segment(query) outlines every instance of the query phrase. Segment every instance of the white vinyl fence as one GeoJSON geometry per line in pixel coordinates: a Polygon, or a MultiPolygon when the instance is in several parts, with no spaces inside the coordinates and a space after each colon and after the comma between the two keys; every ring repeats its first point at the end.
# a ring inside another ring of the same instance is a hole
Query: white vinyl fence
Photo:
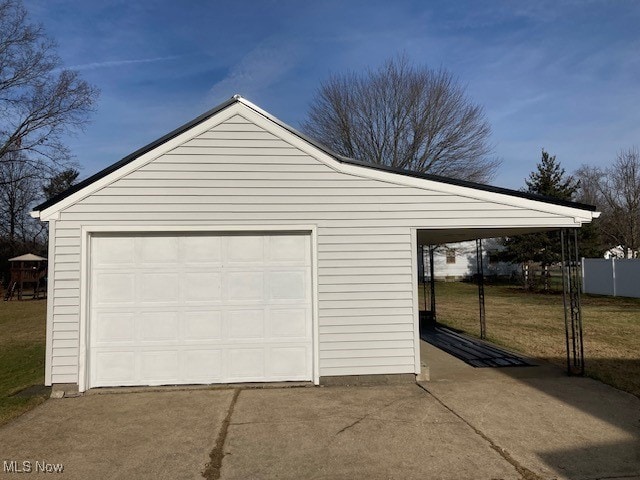
{"type": "Polygon", "coordinates": [[[640,298],[640,259],[598,259],[582,258],[582,284],[584,293],[629,297],[640,298]]]}

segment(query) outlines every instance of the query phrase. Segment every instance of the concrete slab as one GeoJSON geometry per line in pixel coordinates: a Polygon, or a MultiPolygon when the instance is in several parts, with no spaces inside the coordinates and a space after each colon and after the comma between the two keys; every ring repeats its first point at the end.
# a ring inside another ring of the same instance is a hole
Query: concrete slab
{"type": "Polygon", "coordinates": [[[36,461],[64,465],[64,472],[58,477],[73,479],[102,478],[124,479],[143,478],[171,479],[180,478],[201,478],[233,394],[233,390],[193,390],[101,395],[90,395],[76,398],[50,399],[41,406],[0,428],[0,478],[15,478],[15,474],[3,472],[4,462],[16,461],[19,468],[23,467],[22,462],[30,461],[34,470],[36,461]]]}
{"type": "Polygon", "coordinates": [[[368,387],[321,387],[313,389],[243,390],[237,400],[227,435],[221,473],[223,479],[270,478],[292,479],[309,478],[389,478],[491,479],[495,478],[510,479],[521,478],[516,470],[467,425],[416,385],[368,387]]]}
{"type": "Polygon", "coordinates": [[[558,367],[548,364],[535,367],[492,369],[477,369],[423,342],[422,351],[431,367],[432,381],[421,384],[440,401],[502,448],[518,462],[543,478],[597,479],[602,478],[640,478],[640,399],[588,378],[569,377],[558,367]]]}

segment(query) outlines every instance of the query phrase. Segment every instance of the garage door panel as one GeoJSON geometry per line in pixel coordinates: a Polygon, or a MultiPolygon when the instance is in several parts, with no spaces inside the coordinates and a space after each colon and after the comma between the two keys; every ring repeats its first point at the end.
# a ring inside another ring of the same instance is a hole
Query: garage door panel
{"type": "Polygon", "coordinates": [[[197,272],[193,273],[186,273],[182,280],[184,295],[185,302],[216,302],[222,300],[222,276],[220,272],[197,272]]]}
{"type": "Polygon", "coordinates": [[[160,312],[148,312],[137,315],[136,338],[141,344],[152,342],[160,342],[166,344],[178,343],[179,339],[179,329],[178,312],[173,311],[162,311],[160,312]]]}
{"type": "Polygon", "coordinates": [[[92,364],[93,370],[93,375],[98,384],[107,386],[120,384],[125,385],[130,384],[136,380],[136,370],[135,362],[136,356],[134,352],[106,351],[101,351],[94,355],[92,364]]]}
{"type": "Polygon", "coordinates": [[[140,355],[140,377],[141,381],[148,384],[169,383],[177,382],[179,378],[179,358],[178,351],[172,350],[165,349],[153,351],[143,351],[140,355]]]}
{"type": "Polygon", "coordinates": [[[111,265],[133,264],[135,260],[135,238],[119,238],[101,237],[103,238],[96,238],[95,248],[97,253],[93,256],[94,265],[105,267],[111,265]]]}
{"type": "Polygon", "coordinates": [[[260,236],[238,236],[230,236],[226,238],[227,248],[225,262],[231,265],[236,264],[244,265],[252,263],[258,263],[262,264],[264,261],[264,237],[260,236]]]}
{"type": "Polygon", "coordinates": [[[296,236],[274,235],[269,238],[268,261],[272,263],[276,263],[280,264],[284,262],[294,264],[307,265],[308,255],[310,248],[309,241],[309,237],[301,235],[296,236]]]}
{"type": "Polygon", "coordinates": [[[190,350],[183,352],[182,370],[181,378],[188,382],[199,383],[208,383],[222,380],[222,360],[223,358],[221,349],[204,349],[202,350],[190,350]]]}
{"type": "Polygon", "coordinates": [[[115,304],[119,305],[128,304],[133,305],[135,300],[135,292],[134,288],[135,282],[135,275],[131,273],[100,272],[95,274],[95,301],[97,306],[115,304]]]}
{"type": "Polygon", "coordinates": [[[265,332],[265,314],[264,310],[256,310],[242,309],[240,310],[231,310],[227,312],[228,338],[230,340],[242,341],[246,339],[259,338],[264,338],[265,332]]]}
{"type": "Polygon", "coordinates": [[[187,342],[209,342],[222,339],[222,315],[221,311],[209,310],[204,311],[190,311],[184,313],[184,340],[187,342]]]}
{"type": "Polygon", "coordinates": [[[269,362],[271,375],[276,377],[297,378],[303,378],[307,370],[308,352],[306,347],[302,346],[273,346],[269,348],[269,362]]]}
{"type": "Polygon", "coordinates": [[[257,271],[240,271],[228,272],[225,279],[227,288],[226,295],[226,299],[232,301],[247,301],[260,302],[264,301],[265,295],[265,275],[263,271],[257,271]]]}
{"type": "Polygon", "coordinates": [[[252,348],[229,348],[227,357],[229,362],[228,367],[228,373],[230,378],[237,381],[247,381],[265,378],[265,372],[264,368],[265,360],[265,350],[263,346],[252,348]]]}
{"type": "Polygon", "coordinates": [[[137,247],[136,256],[138,261],[141,265],[176,264],[179,262],[179,237],[167,236],[142,236],[137,239],[137,247]]]}
{"type": "Polygon", "coordinates": [[[174,303],[179,301],[179,295],[180,275],[176,273],[155,273],[145,272],[139,274],[137,278],[137,283],[139,295],[139,302],[144,303],[159,304],[174,303]]]}
{"type": "Polygon", "coordinates": [[[135,340],[135,334],[134,315],[131,313],[117,313],[101,312],[97,314],[96,323],[96,345],[110,345],[114,343],[122,344],[131,343],[135,340]]]}
{"type": "Polygon", "coordinates": [[[309,337],[311,333],[310,329],[310,310],[302,308],[271,308],[269,317],[270,323],[270,333],[271,337],[282,338],[287,338],[296,337],[300,338],[309,337]]]}
{"type": "Polygon", "coordinates": [[[268,284],[269,286],[269,299],[274,300],[288,300],[305,301],[307,298],[307,280],[308,272],[305,270],[295,270],[293,271],[273,271],[269,272],[268,284]]]}
{"type": "Polygon", "coordinates": [[[183,237],[181,242],[183,259],[187,265],[193,265],[197,267],[203,265],[221,265],[223,256],[222,253],[222,238],[216,237],[195,235],[188,237],[183,237]]]}
{"type": "Polygon", "coordinates": [[[311,256],[309,235],[250,235],[170,234],[117,236],[110,234],[93,238],[91,244],[92,260],[89,326],[89,386],[146,385],[256,381],[312,380],[311,256]]]}

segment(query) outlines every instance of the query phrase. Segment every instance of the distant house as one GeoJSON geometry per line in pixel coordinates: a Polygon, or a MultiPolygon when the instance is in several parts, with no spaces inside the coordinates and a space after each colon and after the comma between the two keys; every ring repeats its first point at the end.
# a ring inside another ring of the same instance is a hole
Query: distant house
{"type": "MultiPolygon", "coordinates": [[[[471,277],[477,273],[476,241],[463,241],[465,242],[451,243],[438,246],[434,252],[434,274],[436,280],[459,280],[471,277]]],[[[498,238],[484,239],[482,243],[483,257],[483,267],[485,276],[492,276],[509,277],[515,274],[520,274],[521,265],[497,260],[497,254],[505,249],[498,238]]],[[[428,251],[425,247],[425,265],[428,265],[428,251]]],[[[429,272],[427,267],[426,275],[428,278],[429,272]]]]}
{"type": "Polygon", "coordinates": [[[617,259],[621,259],[628,258],[626,259],[640,258],[640,251],[633,252],[632,250],[628,250],[625,256],[625,250],[622,246],[618,245],[608,250],[604,254],[604,259],[610,259],[614,258],[617,259]]]}

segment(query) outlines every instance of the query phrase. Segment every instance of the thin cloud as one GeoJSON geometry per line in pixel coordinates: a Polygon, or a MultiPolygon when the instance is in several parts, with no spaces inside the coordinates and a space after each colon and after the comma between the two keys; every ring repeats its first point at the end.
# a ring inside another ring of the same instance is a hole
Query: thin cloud
{"type": "Polygon", "coordinates": [[[516,100],[507,103],[502,108],[496,109],[492,112],[491,119],[495,122],[501,121],[513,115],[521,113],[532,106],[541,102],[550,97],[550,94],[544,93],[537,94],[527,97],[520,97],[516,100]]]}
{"type": "Polygon", "coordinates": [[[110,68],[136,64],[153,63],[174,60],[182,57],[175,55],[174,56],[158,57],[138,59],[111,60],[109,61],[95,62],[84,64],[70,66],[68,69],[80,71],[104,68],[110,68]]]}
{"type": "Polygon", "coordinates": [[[227,98],[236,93],[247,95],[253,94],[283,79],[294,65],[296,56],[295,48],[274,42],[263,44],[252,50],[230,69],[229,73],[224,78],[217,82],[210,88],[209,95],[217,101],[227,98]]]}

